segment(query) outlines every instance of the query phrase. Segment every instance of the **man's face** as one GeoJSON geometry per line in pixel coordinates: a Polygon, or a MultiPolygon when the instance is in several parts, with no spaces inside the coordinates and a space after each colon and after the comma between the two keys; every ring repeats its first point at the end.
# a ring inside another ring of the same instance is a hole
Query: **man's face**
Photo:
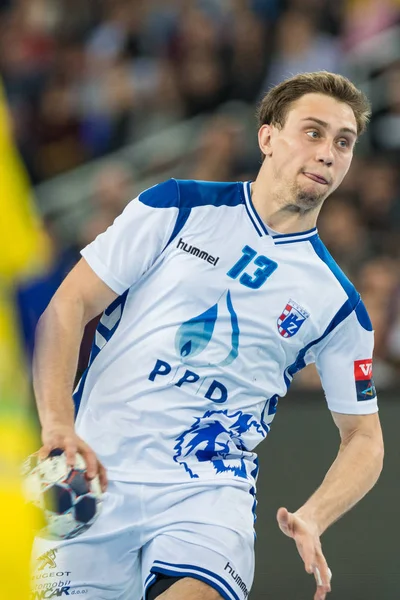
{"type": "Polygon", "coordinates": [[[287,114],[286,121],[282,128],[266,125],[261,128],[259,134],[260,147],[266,155],[265,167],[272,176],[275,188],[284,202],[302,209],[310,209],[319,207],[325,199],[329,195],[340,185],[350,166],[357,134],[356,120],[351,106],[325,95],[312,93],[305,95],[293,103],[287,114]]]}

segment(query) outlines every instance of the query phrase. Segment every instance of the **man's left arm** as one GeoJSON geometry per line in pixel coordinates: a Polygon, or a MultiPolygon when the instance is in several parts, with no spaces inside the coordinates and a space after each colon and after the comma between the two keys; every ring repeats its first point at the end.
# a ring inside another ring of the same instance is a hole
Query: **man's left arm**
{"type": "Polygon", "coordinates": [[[320,536],[327,528],[355,505],[375,484],[382,469],[383,455],[382,433],[379,420],[376,393],[372,375],[373,328],[363,302],[359,299],[353,310],[341,320],[340,315],[345,315],[346,311],[340,310],[332,321],[336,326],[309,350],[305,363],[315,362],[333,418],[340,432],[341,442],[338,454],[321,485],[305,504],[294,513],[290,513],[284,508],[279,509],[277,517],[281,530],[295,540],[298,550],[304,561],[307,573],[314,573],[317,583],[317,591],[313,600],[324,600],[330,588],[330,572],[321,548],[320,536]]]}
{"type": "Polygon", "coordinates": [[[332,412],[333,419],[340,432],[341,442],[338,455],[325,477],[322,484],[312,496],[296,513],[306,519],[311,519],[317,524],[319,536],[333,523],[349,510],[374,486],[382,470],[384,450],[382,434],[378,413],[367,415],[345,415],[332,412]]]}
{"type": "Polygon", "coordinates": [[[384,451],[382,433],[378,413],[366,415],[346,415],[332,412],[333,418],[340,432],[341,442],[338,454],[319,488],[295,513],[289,513],[286,508],[279,508],[277,515],[278,524],[283,532],[294,539],[298,550],[304,562],[306,571],[315,575],[318,588],[313,600],[324,600],[330,589],[331,574],[321,548],[320,537],[327,528],[355,505],[375,484],[382,469],[384,451]]]}

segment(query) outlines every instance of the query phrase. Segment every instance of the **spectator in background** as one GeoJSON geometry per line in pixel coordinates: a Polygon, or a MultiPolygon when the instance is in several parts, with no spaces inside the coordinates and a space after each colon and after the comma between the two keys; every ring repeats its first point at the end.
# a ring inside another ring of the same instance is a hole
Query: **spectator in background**
{"type": "Polygon", "coordinates": [[[144,51],[148,56],[169,57],[169,50],[177,29],[180,18],[180,13],[182,6],[181,0],[170,0],[166,3],[165,0],[148,0],[145,5],[146,10],[142,24],[142,31],[143,35],[142,46],[144,51]]]}
{"type": "Polygon", "coordinates": [[[304,72],[309,72],[319,70],[325,70],[340,73],[342,69],[342,57],[338,40],[332,36],[323,32],[318,29],[316,15],[297,8],[290,8],[282,16],[278,24],[276,42],[272,60],[261,91],[267,90],[271,86],[277,84],[288,76],[304,72]]]}
{"type": "Polygon", "coordinates": [[[129,42],[131,51],[138,46],[138,37],[140,34],[141,19],[143,14],[141,2],[135,2],[134,5],[126,0],[118,0],[113,2],[106,2],[103,17],[101,21],[93,30],[89,35],[86,45],[86,50],[89,63],[91,69],[99,73],[103,67],[107,65],[123,53],[129,42]]]}
{"type": "Polygon", "coordinates": [[[98,157],[114,150],[127,143],[127,128],[132,114],[135,110],[138,98],[136,87],[135,75],[131,67],[130,59],[122,55],[111,59],[102,69],[101,78],[97,71],[92,71],[82,87],[81,103],[82,141],[92,157],[98,157]]]}
{"type": "Polygon", "coordinates": [[[374,377],[378,386],[384,389],[394,385],[397,377],[396,365],[390,352],[388,344],[389,338],[394,339],[392,335],[398,314],[395,313],[398,308],[398,297],[400,281],[400,275],[398,265],[393,259],[385,256],[379,256],[364,264],[358,275],[358,286],[374,327],[375,334],[374,367],[374,377]]]}
{"type": "Polygon", "coordinates": [[[349,200],[346,196],[333,195],[329,200],[319,221],[319,230],[323,239],[336,261],[338,261],[343,269],[350,279],[354,278],[358,271],[359,265],[366,261],[373,254],[367,230],[363,222],[360,212],[349,200]]]}
{"type": "Polygon", "coordinates": [[[93,192],[92,197],[97,209],[101,211],[108,216],[109,221],[111,224],[122,211],[132,196],[132,191],[133,183],[131,170],[123,162],[109,162],[106,166],[100,169],[93,183],[93,192]]]}
{"type": "Polygon", "coordinates": [[[49,178],[78,166],[84,162],[88,157],[81,142],[80,133],[80,126],[75,99],[68,81],[67,82],[62,75],[56,76],[48,80],[41,96],[37,118],[34,126],[36,145],[35,165],[43,177],[49,178]]]}
{"type": "Polygon", "coordinates": [[[356,153],[353,159],[352,165],[349,171],[341,185],[340,191],[342,196],[346,196],[351,203],[356,204],[358,200],[360,180],[364,177],[364,173],[366,166],[365,161],[362,156],[358,153],[356,147],[356,153]]]}
{"type": "Polygon", "coordinates": [[[8,98],[14,126],[14,138],[33,182],[36,183],[42,176],[35,162],[36,141],[32,132],[32,127],[36,121],[37,111],[45,81],[51,70],[55,56],[56,42],[47,24],[36,21],[34,25],[21,10],[16,8],[0,13],[0,71],[8,98]]]}
{"type": "Polygon", "coordinates": [[[400,370],[400,283],[399,283],[393,299],[392,317],[387,336],[387,355],[392,365],[396,370],[397,377],[395,380],[394,385],[398,379],[398,374],[400,370]]]}
{"type": "Polygon", "coordinates": [[[163,59],[153,64],[156,71],[154,74],[153,87],[149,86],[148,92],[143,97],[143,101],[138,105],[133,125],[130,129],[130,136],[131,140],[140,139],[150,134],[155,133],[183,119],[185,112],[184,104],[179,87],[179,74],[173,63],[170,59],[163,59]]]}
{"type": "Polygon", "coordinates": [[[29,362],[32,360],[36,327],[39,319],[56,291],[66,276],[79,260],[79,251],[72,247],[64,248],[59,242],[59,237],[57,229],[54,224],[58,215],[54,214],[47,217],[44,222],[52,252],[52,261],[48,268],[42,273],[30,279],[24,279],[16,288],[15,294],[16,298],[16,305],[19,316],[23,341],[29,362]]]}
{"type": "Polygon", "coordinates": [[[183,12],[172,50],[176,63],[176,67],[179,73],[179,85],[186,117],[190,117],[203,112],[213,111],[224,101],[228,99],[228,80],[223,58],[223,47],[219,45],[218,30],[218,24],[214,21],[205,12],[191,7],[183,12]]]}
{"type": "Polygon", "coordinates": [[[316,20],[318,32],[319,31],[326,33],[338,38],[339,45],[341,44],[341,40],[343,25],[343,11],[344,9],[343,2],[337,2],[337,0],[289,0],[289,6],[296,9],[313,15],[316,20]]]}
{"type": "Polygon", "coordinates": [[[231,175],[235,170],[235,165],[241,150],[241,125],[233,119],[222,115],[215,115],[208,121],[200,138],[198,150],[195,154],[194,160],[189,177],[193,179],[214,181],[231,179],[231,175]]]}
{"type": "Polygon", "coordinates": [[[214,53],[208,50],[201,51],[197,50],[192,50],[181,59],[179,68],[180,76],[180,90],[185,108],[185,117],[191,117],[203,112],[210,112],[214,110],[224,101],[228,99],[227,92],[227,82],[222,62],[214,53]]]}
{"type": "Polygon", "coordinates": [[[348,51],[368,40],[370,37],[383,31],[397,22],[398,18],[398,2],[395,0],[349,0],[345,2],[344,35],[344,44],[347,51],[348,51]]]}
{"type": "Polygon", "coordinates": [[[371,124],[371,136],[374,147],[378,150],[398,156],[400,149],[400,59],[385,69],[383,76],[386,89],[382,99],[383,106],[373,117],[371,124]]]}
{"type": "Polygon", "coordinates": [[[400,218],[399,203],[400,195],[398,171],[396,167],[382,157],[376,157],[365,162],[365,169],[369,177],[361,177],[359,183],[359,211],[368,229],[368,234],[376,252],[400,257],[398,240],[400,233],[400,218]]]}
{"type": "Polygon", "coordinates": [[[113,223],[116,217],[121,213],[128,202],[132,199],[133,189],[133,180],[131,170],[122,162],[111,162],[102,166],[98,171],[92,181],[90,197],[91,211],[83,223],[79,235],[79,247],[83,247],[92,241],[109,226],[113,223]]]}
{"type": "Polygon", "coordinates": [[[230,30],[228,60],[229,84],[229,94],[231,98],[252,102],[257,96],[262,84],[267,66],[270,49],[271,32],[266,22],[257,18],[256,14],[247,8],[245,8],[236,12],[230,30]]]}

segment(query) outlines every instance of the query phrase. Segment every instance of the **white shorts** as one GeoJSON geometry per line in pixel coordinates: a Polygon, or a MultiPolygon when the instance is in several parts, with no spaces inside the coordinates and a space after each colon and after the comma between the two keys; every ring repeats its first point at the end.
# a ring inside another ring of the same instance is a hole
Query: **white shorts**
{"type": "Polygon", "coordinates": [[[247,600],[254,576],[254,518],[253,513],[254,497],[243,487],[194,483],[169,485],[110,482],[104,498],[102,513],[92,527],[75,539],[57,542],[36,538],[33,550],[33,589],[32,600],[40,600],[78,595],[88,600],[146,600],[147,589],[157,580],[157,574],[195,578],[205,582],[218,591],[224,600],[247,600]]]}

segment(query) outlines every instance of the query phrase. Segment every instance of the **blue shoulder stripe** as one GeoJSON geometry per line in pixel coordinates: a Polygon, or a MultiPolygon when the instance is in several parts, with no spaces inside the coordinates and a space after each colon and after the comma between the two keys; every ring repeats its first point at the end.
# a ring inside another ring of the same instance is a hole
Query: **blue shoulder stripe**
{"type": "Polygon", "coordinates": [[[139,201],[148,206],[155,208],[164,208],[179,207],[179,190],[176,182],[173,178],[145,190],[139,196],[139,201]]]}
{"type": "Polygon", "coordinates": [[[139,201],[153,208],[178,208],[179,212],[177,218],[173,231],[166,246],[168,246],[178,235],[189,218],[192,208],[203,206],[213,206],[217,207],[224,206],[236,206],[244,203],[242,192],[242,184],[235,182],[229,182],[225,183],[188,180],[179,180],[171,179],[156,185],[139,194],[139,201]]]}
{"type": "Polygon", "coordinates": [[[354,286],[340,268],[330,254],[327,249],[318,236],[313,236],[308,240],[321,260],[326,264],[347,294],[353,309],[358,304],[360,297],[354,286]]]}
{"type": "Polygon", "coordinates": [[[224,206],[236,206],[243,203],[243,199],[241,191],[243,184],[236,182],[214,182],[190,180],[176,180],[180,195],[180,208],[191,208],[208,205],[217,207],[224,206]]]}
{"type": "Polygon", "coordinates": [[[139,201],[151,207],[158,208],[169,208],[174,207],[182,209],[191,209],[195,207],[208,205],[217,207],[224,206],[236,206],[244,202],[241,190],[242,184],[238,182],[215,182],[188,180],[180,180],[170,179],[146,190],[139,195],[139,201]]]}
{"type": "Polygon", "coordinates": [[[365,306],[361,299],[360,301],[355,308],[355,312],[359,323],[365,330],[369,331],[373,331],[373,327],[369,316],[365,306]]]}
{"type": "Polygon", "coordinates": [[[299,352],[295,362],[286,369],[285,374],[292,378],[294,374],[301,370],[306,366],[305,360],[305,355],[310,348],[320,342],[330,333],[344,320],[350,315],[354,308],[349,300],[347,300],[335,315],[322,335],[308,344],[299,352]]]}
{"type": "Polygon", "coordinates": [[[358,320],[363,327],[367,330],[369,319],[366,310],[361,307],[362,303],[359,294],[353,285],[336,263],[318,236],[313,236],[308,240],[321,260],[328,266],[347,294],[348,298],[338,311],[334,316],[326,329],[320,337],[312,341],[299,352],[294,363],[287,367],[284,373],[285,382],[288,388],[295,373],[306,367],[305,359],[305,355],[310,348],[323,340],[328,335],[355,310],[358,320]]]}

